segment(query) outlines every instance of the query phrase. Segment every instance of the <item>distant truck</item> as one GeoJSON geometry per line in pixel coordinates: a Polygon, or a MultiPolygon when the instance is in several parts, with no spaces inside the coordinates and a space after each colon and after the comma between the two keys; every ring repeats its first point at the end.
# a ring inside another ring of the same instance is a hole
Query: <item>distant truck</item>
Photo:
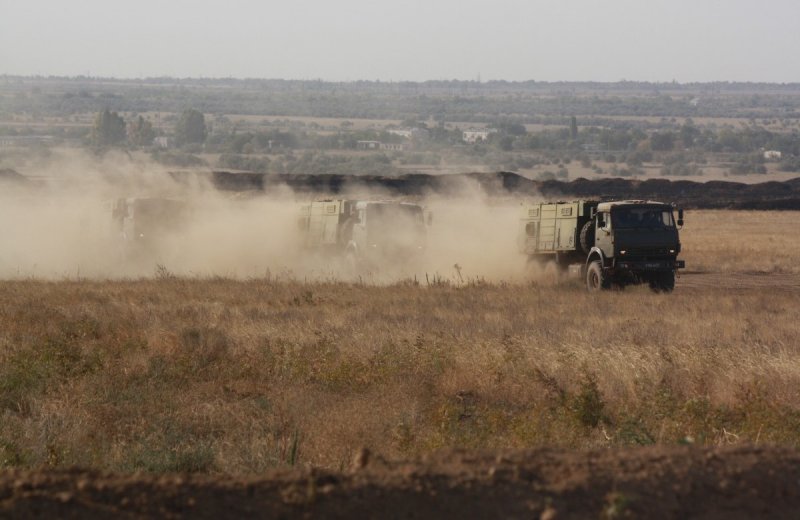
{"type": "Polygon", "coordinates": [[[113,201],[112,218],[117,234],[121,239],[128,252],[143,251],[156,247],[157,243],[167,238],[169,234],[177,232],[187,222],[187,204],[181,200],[162,198],[121,198],[113,201]]]}
{"type": "Polygon", "coordinates": [[[306,248],[345,260],[348,266],[356,270],[366,267],[376,267],[388,263],[397,264],[418,259],[426,248],[427,226],[431,221],[431,215],[419,204],[391,201],[338,199],[315,201],[302,207],[299,224],[302,235],[302,243],[306,248]]]}
{"type": "Polygon", "coordinates": [[[678,230],[683,226],[683,210],[679,209],[676,223],[672,205],[652,201],[629,200],[613,202],[581,201],[531,204],[523,205],[518,234],[518,248],[532,262],[554,261],[560,267],[581,263],[581,271],[588,289],[594,291],[633,284],[647,283],[656,292],[669,292],[674,289],[676,270],[685,267],[685,262],[677,259],[681,249],[678,230]]]}

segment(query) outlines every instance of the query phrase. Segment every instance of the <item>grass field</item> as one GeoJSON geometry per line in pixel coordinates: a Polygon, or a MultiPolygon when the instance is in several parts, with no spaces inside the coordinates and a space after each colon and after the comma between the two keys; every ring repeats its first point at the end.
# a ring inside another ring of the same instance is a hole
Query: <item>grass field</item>
{"type": "Polygon", "coordinates": [[[781,273],[800,274],[800,243],[797,239],[797,223],[800,219],[800,212],[793,211],[781,212],[747,211],[692,211],[686,213],[686,224],[681,233],[683,252],[682,257],[686,259],[688,270],[698,271],[732,273],[737,272],[781,273]]]}
{"type": "MultiPolygon", "coordinates": [[[[382,286],[267,279],[235,280],[220,278],[186,279],[163,276],[159,279],[122,281],[65,280],[53,282],[30,280],[0,282],[0,467],[79,466],[118,471],[189,471],[256,474],[268,468],[302,464],[343,469],[362,446],[388,458],[416,456],[445,447],[590,447],[688,443],[719,444],[742,442],[800,445],[800,358],[799,291],[764,287],[744,290],[680,287],[671,295],[655,295],[642,287],[590,296],[575,280],[554,286],[532,283],[397,284],[382,286]]],[[[694,212],[688,215],[682,243],[691,269],[795,273],[796,244],[786,243],[794,213],[694,212]],[[745,259],[722,264],[733,252],[745,259]]]]}

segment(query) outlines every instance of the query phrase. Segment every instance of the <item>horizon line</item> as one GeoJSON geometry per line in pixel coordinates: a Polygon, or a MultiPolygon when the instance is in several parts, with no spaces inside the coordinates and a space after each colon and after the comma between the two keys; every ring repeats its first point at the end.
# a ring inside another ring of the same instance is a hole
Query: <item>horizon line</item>
{"type": "Polygon", "coordinates": [[[748,81],[720,79],[701,81],[653,80],[620,79],[616,80],[547,80],[528,79],[522,80],[490,79],[486,80],[447,78],[417,80],[395,79],[386,80],[382,79],[356,79],[338,80],[319,78],[240,77],[236,76],[173,76],[165,75],[143,76],[108,76],[85,74],[72,75],[44,74],[14,74],[2,73],[0,79],[45,79],[105,81],[109,80],[125,82],[170,80],[177,81],[238,81],[291,82],[341,84],[355,84],[359,83],[382,84],[468,83],[477,85],[492,84],[562,84],[585,85],[589,84],[616,85],[633,84],[675,86],[706,85],[762,85],[785,86],[800,86],[800,81],[785,82],[748,80],[748,81]]]}

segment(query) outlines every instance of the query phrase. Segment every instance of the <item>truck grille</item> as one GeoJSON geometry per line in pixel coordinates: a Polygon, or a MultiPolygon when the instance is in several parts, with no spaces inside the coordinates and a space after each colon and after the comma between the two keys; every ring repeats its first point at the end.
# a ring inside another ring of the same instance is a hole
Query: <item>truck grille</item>
{"type": "Polygon", "coordinates": [[[669,248],[631,248],[627,250],[625,257],[635,257],[639,258],[644,257],[660,257],[667,256],[671,255],[669,248]]]}

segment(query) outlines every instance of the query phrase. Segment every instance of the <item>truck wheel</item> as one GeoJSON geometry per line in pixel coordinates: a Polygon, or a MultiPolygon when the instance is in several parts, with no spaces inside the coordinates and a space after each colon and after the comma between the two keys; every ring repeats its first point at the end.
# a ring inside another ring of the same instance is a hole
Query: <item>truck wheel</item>
{"type": "Polygon", "coordinates": [[[592,292],[608,289],[610,286],[610,282],[604,274],[600,261],[597,260],[590,263],[587,269],[586,280],[587,289],[592,292]]]}
{"type": "Polygon", "coordinates": [[[594,222],[590,220],[584,224],[580,232],[580,245],[584,253],[588,255],[595,242],[594,222]]]}
{"type": "Polygon", "coordinates": [[[655,274],[649,281],[650,288],[655,292],[659,292],[668,293],[673,291],[675,286],[675,273],[672,271],[655,274]]]}

